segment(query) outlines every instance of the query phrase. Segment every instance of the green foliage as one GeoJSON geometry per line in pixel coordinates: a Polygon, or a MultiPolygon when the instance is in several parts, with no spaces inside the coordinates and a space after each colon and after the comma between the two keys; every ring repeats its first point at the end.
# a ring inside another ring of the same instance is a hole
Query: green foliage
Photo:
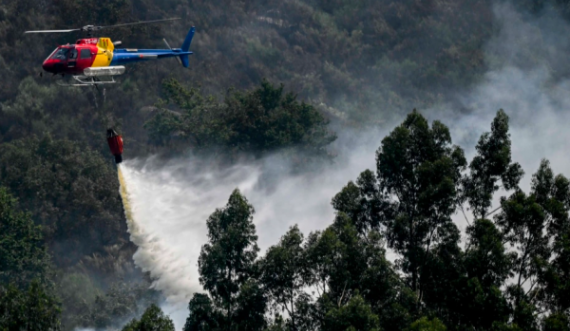
{"type": "Polygon", "coordinates": [[[290,85],[305,98],[312,98],[338,109],[354,121],[380,120],[395,111],[416,106],[432,105],[441,99],[440,92],[469,86],[478,81],[486,67],[483,55],[485,42],[490,38],[497,22],[492,14],[492,1],[432,1],[420,4],[390,0],[328,1],[305,0],[288,2],[269,0],[247,2],[225,1],[222,5],[203,1],[190,3],[179,0],[114,0],[99,4],[83,0],[66,0],[42,2],[27,0],[6,0],[2,7],[0,20],[0,64],[6,77],[0,85],[0,103],[11,97],[24,77],[36,76],[40,63],[53,49],[55,45],[72,42],[80,35],[22,36],[23,31],[52,27],[71,28],[90,24],[103,25],[169,17],[182,17],[180,21],[167,24],[117,28],[109,32],[109,36],[129,47],[140,48],[161,47],[163,37],[178,47],[192,20],[198,31],[192,46],[191,70],[180,70],[179,64],[171,59],[152,64],[135,64],[128,73],[132,88],[109,89],[106,103],[112,106],[117,117],[127,120],[141,107],[152,103],[160,93],[160,82],[169,75],[185,82],[198,82],[208,91],[222,93],[230,86],[252,88],[260,83],[263,77],[290,85]],[[383,111],[377,112],[377,105],[382,105],[383,111]]]}
{"type": "Polygon", "coordinates": [[[570,330],[570,324],[567,316],[561,313],[553,313],[546,318],[543,323],[543,330],[546,331],[566,331],[570,330]]]}
{"type": "Polygon", "coordinates": [[[492,331],[522,331],[521,327],[520,329],[516,324],[509,324],[498,322],[494,323],[493,326],[492,331]]]}
{"type": "Polygon", "coordinates": [[[78,325],[82,325],[84,314],[90,310],[93,305],[94,305],[98,295],[102,295],[101,291],[87,275],[83,273],[67,273],[58,278],[56,286],[58,295],[61,299],[62,307],[62,327],[67,328],[78,325]]]}
{"type": "Polygon", "coordinates": [[[336,138],[326,129],[327,122],[322,114],[313,106],[303,102],[299,103],[293,93],[285,94],[283,85],[277,87],[264,80],[260,87],[246,93],[230,91],[223,103],[218,102],[212,97],[204,97],[195,89],[186,89],[178,81],[171,79],[164,83],[168,101],[173,102],[181,109],[181,113],[166,110],[162,110],[146,123],[151,139],[158,144],[167,144],[176,138],[196,148],[223,147],[233,150],[260,153],[278,149],[296,147],[320,154],[326,153],[324,148],[336,138]]]}
{"type": "MultiPolygon", "coordinates": [[[[537,297],[542,286],[549,288],[549,281],[542,277],[546,268],[546,274],[553,270],[550,261],[554,263],[565,254],[561,251],[556,251],[554,247],[563,247],[565,229],[569,228],[570,222],[568,216],[568,202],[570,198],[569,181],[560,175],[555,178],[548,162],[544,159],[532,180],[532,190],[530,196],[518,190],[508,198],[501,198],[502,211],[497,218],[497,223],[501,229],[507,242],[517,248],[518,253],[515,258],[513,271],[516,275],[516,283],[509,286],[508,292],[513,302],[515,313],[515,322],[522,328],[537,328],[534,315],[537,309],[537,297]],[[537,287],[528,289],[521,286],[528,281],[542,285],[537,287]],[[556,254],[552,261],[552,253],[556,254]]],[[[564,292],[551,291],[546,292],[550,297],[553,309],[566,308],[556,303],[556,298],[564,292]]]]}
{"type": "Polygon", "coordinates": [[[223,318],[222,314],[214,308],[210,299],[206,294],[195,293],[189,304],[189,308],[190,314],[186,321],[184,328],[184,331],[210,331],[217,330],[223,318]]]}
{"type": "Polygon", "coordinates": [[[40,139],[32,137],[1,145],[0,150],[0,181],[19,197],[21,203],[32,210],[32,215],[37,223],[41,224],[45,240],[53,255],[56,265],[63,267],[73,265],[86,255],[99,254],[106,254],[104,247],[111,244],[120,244],[125,245],[128,241],[121,202],[118,196],[118,183],[111,161],[107,162],[100,154],[75,142],[67,140],[56,140],[47,135],[40,139]]]}
{"type": "Polygon", "coordinates": [[[371,170],[366,170],[359,175],[356,183],[350,182],[332,199],[332,205],[337,212],[342,212],[351,218],[353,224],[357,229],[360,234],[364,234],[373,229],[378,229],[381,224],[382,220],[388,218],[392,211],[391,206],[383,191],[380,190],[375,174],[371,170]]]}
{"type": "MultiPolygon", "coordinates": [[[[30,76],[20,82],[17,92],[10,101],[0,105],[0,139],[5,142],[20,139],[34,135],[42,136],[48,133],[57,138],[77,139],[89,143],[92,138],[90,129],[95,126],[99,129],[103,124],[100,119],[95,116],[78,113],[77,104],[89,104],[90,102],[87,96],[68,89],[62,89],[58,86],[48,86],[40,84],[30,76]],[[68,102],[60,102],[64,99],[68,102]]],[[[88,111],[94,112],[91,106],[87,106],[88,111]]]]}
{"type": "Polygon", "coordinates": [[[464,257],[467,274],[471,277],[476,277],[483,283],[487,285],[500,285],[506,280],[512,267],[513,254],[507,254],[506,249],[503,244],[503,236],[496,227],[493,222],[485,219],[475,220],[473,225],[468,227],[467,232],[469,239],[469,245],[464,257]]]}
{"type": "MultiPolygon", "coordinates": [[[[90,326],[98,329],[102,329],[131,318],[134,316],[140,316],[147,307],[151,306],[158,301],[159,294],[155,291],[148,289],[149,283],[130,283],[120,282],[112,285],[105,293],[97,295],[93,303],[89,303],[89,309],[78,317],[79,321],[75,321],[76,325],[81,326],[90,326]]],[[[152,321],[157,315],[156,310],[150,310],[150,315],[147,320],[152,321]]]]}
{"type": "Polygon", "coordinates": [[[235,328],[239,330],[248,331],[261,330],[266,326],[265,313],[267,304],[266,293],[265,289],[261,287],[257,281],[253,279],[249,279],[240,286],[240,290],[235,302],[236,305],[235,314],[229,323],[229,327],[231,330],[233,324],[236,324],[235,328]]]}
{"type": "Polygon", "coordinates": [[[445,325],[438,319],[434,318],[431,320],[426,317],[422,317],[413,323],[411,325],[407,330],[408,331],[446,331],[447,329],[445,325]]]}
{"type": "Polygon", "coordinates": [[[430,126],[424,117],[414,112],[384,139],[377,153],[377,174],[367,169],[354,182],[350,182],[331,200],[336,213],[333,224],[322,231],[310,233],[306,239],[297,227],[291,228],[276,245],[270,247],[263,259],[257,260],[256,238],[251,218],[253,207],[235,190],[225,209],[217,210],[208,221],[210,242],[203,247],[200,263],[201,280],[211,295],[196,294],[189,305],[190,313],[185,330],[415,330],[567,330],[570,241],[570,181],[562,175],[555,176],[547,161],[543,160],[532,180],[531,192],[527,195],[517,186],[522,172],[516,163],[511,163],[508,117],[500,110],[493,122],[491,133],[482,135],[469,175],[464,173],[467,163],[460,148],[452,145],[448,128],[437,121],[430,126]],[[460,232],[450,219],[466,196],[478,217],[466,229],[467,242],[464,248],[459,247],[460,232]],[[510,197],[501,197],[501,210],[494,220],[483,218],[497,188],[497,180],[515,191],[510,197]],[[398,256],[394,267],[386,258],[385,244],[393,248],[398,256]],[[275,318],[268,322],[264,315],[268,301],[271,305],[275,318]],[[287,313],[287,319],[280,316],[279,311],[287,313]]]}
{"type": "Polygon", "coordinates": [[[459,185],[461,177],[460,173],[466,163],[462,150],[456,146],[451,146],[451,139],[448,128],[436,120],[430,129],[426,118],[414,111],[405,121],[385,138],[377,152],[377,173],[380,187],[397,200],[393,217],[384,220],[387,230],[388,245],[404,257],[401,264],[402,269],[409,277],[409,284],[413,291],[418,291],[421,298],[425,289],[421,284],[428,280],[422,276],[427,263],[437,256],[432,254],[432,250],[438,254],[454,254],[459,236],[450,216],[455,210],[459,185]]]}
{"type": "Polygon", "coordinates": [[[59,318],[60,312],[59,301],[46,289],[45,285],[34,279],[29,285],[28,289],[19,289],[11,284],[6,288],[0,285],[0,330],[40,330],[53,331],[60,330],[60,323],[59,318]]]}
{"type": "Polygon", "coordinates": [[[28,330],[32,329],[45,330],[59,330],[60,303],[53,293],[52,281],[50,272],[51,264],[42,239],[40,227],[34,225],[29,214],[23,212],[18,209],[16,200],[4,187],[0,187],[0,330],[28,330]]]}
{"type": "Polygon", "coordinates": [[[511,163],[511,144],[509,132],[508,117],[503,110],[499,110],[491,126],[491,133],[486,133],[482,135],[476,147],[478,153],[469,165],[471,176],[466,177],[464,181],[464,193],[472,208],[476,218],[486,218],[493,194],[500,188],[496,183],[500,177],[505,189],[509,190],[517,188],[519,182],[524,173],[518,163],[511,163]]]}
{"type": "Polygon", "coordinates": [[[345,305],[339,308],[329,310],[327,313],[322,330],[331,331],[355,331],[360,330],[375,331],[379,331],[379,318],[373,313],[371,308],[360,295],[356,295],[345,305]]]}
{"type": "Polygon", "coordinates": [[[294,226],[282,237],[278,245],[273,246],[268,249],[265,256],[261,262],[261,280],[270,299],[283,310],[287,311],[290,318],[290,323],[292,328],[297,330],[296,321],[298,313],[294,308],[298,298],[304,294],[303,290],[307,284],[304,270],[306,270],[305,264],[305,257],[302,245],[303,241],[303,235],[297,226],[294,226]]]}
{"type": "Polygon", "coordinates": [[[140,320],[135,319],[131,320],[128,324],[123,327],[122,331],[175,331],[174,325],[172,321],[169,317],[164,315],[164,314],[160,308],[153,303],[144,313],[140,319],[140,320]]]}
{"type": "Polygon", "coordinates": [[[466,230],[470,240],[463,256],[462,266],[465,273],[455,285],[453,299],[450,303],[454,309],[448,325],[453,329],[459,329],[471,325],[484,329],[489,329],[498,321],[506,322],[510,311],[505,295],[499,290],[511,273],[514,254],[508,254],[503,244],[503,237],[492,221],[481,219],[476,221],[466,230]]]}
{"type": "MultiPolygon", "coordinates": [[[[310,233],[304,248],[304,260],[306,282],[317,289],[319,299],[317,303],[312,306],[313,314],[322,315],[332,314],[332,319],[327,322],[325,317],[323,328],[329,323],[329,327],[339,327],[343,325],[337,320],[338,316],[347,313],[351,308],[343,308],[354,304],[358,306],[357,302],[362,299],[366,300],[367,309],[373,309],[374,320],[378,319],[381,325],[399,325],[398,319],[402,317],[400,313],[406,314],[407,310],[400,300],[403,296],[401,283],[391,264],[386,260],[383,237],[376,231],[370,231],[365,235],[359,236],[355,226],[345,214],[339,213],[333,225],[322,232],[310,233]],[[382,313],[381,319],[377,316],[382,313]],[[334,313],[330,311],[336,309],[334,313]]],[[[303,308],[306,298],[300,297],[297,303],[297,311],[307,315],[303,308]]],[[[304,326],[311,324],[303,321],[304,326]]],[[[374,321],[373,326],[378,326],[374,321]]]]}
{"type": "Polygon", "coordinates": [[[199,260],[200,281],[204,288],[210,292],[217,302],[231,309],[233,297],[238,291],[240,286],[250,276],[255,258],[259,249],[256,244],[257,238],[252,220],[254,211],[252,207],[236,188],[231,195],[226,208],[217,210],[209,218],[207,222],[209,243],[203,245],[199,260]]]}
{"type": "Polygon", "coordinates": [[[26,288],[29,283],[34,279],[38,279],[42,282],[47,281],[50,264],[50,260],[45,248],[40,227],[35,226],[29,214],[18,210],[17,205],[17,201],[4,187],[0,187],[0,287],[4,284],[13,284],[21,289],[26,288]]]}
{"type": "Polygon", "coordinates": [[[191,312],[196,311],[196,316],[188,319],[184,330],[215,330],[215,324],[219,324],[222,330],[259,330],[265,326],[266,295],[256,279],[257,271],[254,263],[259,249],[256,242],[255,226],[252,221],[254,210],[245,197],[236,189],[231,195],[225,208],[216,210],[209,218],[207,222],[209,242],[202,247],[198,263],[200,275],[200,282],[213,298],[213,308],[208,297],[203,295],[195,295],[189,305],[191,312]]]}
{"type": "Polygon", "coordinates": [[[567,230],[562,232],[555,242],[553,247],[555,256],[551,263],[546,265],[540,276],[541,282],[544,286],[543,299],[546,305],[555,311],[567,311],[570,307],[570,299],[569,295],[570,291],[570,234],[567,230]]]}
{"type": "MultiPolygon", "coordinates": [[[[409,108],[438,105],[454,89],[463,89],[477,82],[490,64],[484,59],[485,45],[500,23],[492,13],[496,1],[298,0],[226,1],[222,2],[169,0],[53,1],[7,0],[0,3],[0,125],[0,180],[30,212],[29,217],[16,211],[9,223],[0,222],[0,286],[12,303],[1,307],[30,307],[30,316],[44,316],[46,323],[55,322],[56,302],[47,283],[43,283],[46,257],[37,228],[28,221],[32,219],[40,228],[68,291],[59,290],[64,300],[65,328],[73,328],[79,319],[103,328],[114,320],[143,312],[136,303],[146,290],[105,290],[117,277],[133,275],[131,256],[135,248],[128,240],[115,175],[102,134],[108,126],[122,127],[128,157],[161,150],[226,148],[236,152],[264,153],[283,148],[322,156],[333,139],[327,128],[328,117],[359,126],[366,126],[409,108]],[[110,36],[130,47],[162,47],[161,37],[178,44],[191,19],[197,27],[191,70],[181,70],[178,63],[170,60],[133,65],[116,86],[103,92],[57,86],[51,77],[35,78],[41,62],[57,45],[73,41],[79,35],[22,36],[23,30],[110,24],[171,16],[183,18],[171,25],[114,29],[110,36]],[[179,109],[148,111],[161,95],[179,109]],[[262,76],[296,91],[306,104],[263,80],[262,76]],[[222,95],[232,84],[248,92],[229,91],[223,101],[200,93],[222,95]],[[39,286],[30,293],[33,278],[39,278],[39,286]],[[200,90],[184,88],[189,83],[200,85],[200,90]]],[[[440,318],[450,329],[521,330],[559,328],[570,309],[570,231],[568,227],[568,180],[541,166],[529,195],[516,188],[523,171],[511,159],[507,116],[499,111],[490,132],[482,137],[466,178],[453,173],[464,168],[460,151],[452,148],[444,127],[415,115],[385,140],[388,148],[380,152],[378,174],[367,170],[332,199],[337,215],[334,226],[309,236],[302,246],[302,259],[297,241],[271,254],[274,271],[277,261],[290,262],[288,272],[264,280],[298,289],[301,281],[318,287],[318,295],[285,295],[298,316],[299,329],[318,330],[327,316],[378,316],[379,326],[386,330],[403,330],[423,314],[440,318]],[[467,198],[478,220],[469,227],[466,250],[459,249],[459,233],[448,217],[467,198]],[[503,212],[495,222],[484,219],[501,180],[503,188],[518,190],[502,202],[503,212]],[[404,283],[384,256],[384,239],[399,252],[396,266],[404,271],[404,283]],[[516,256],[506,253],[505,244],[515,244],[516,256]],[[510,275],[514,275],[515,285],[502,292],[510,275]],[[538,323],[542,310],[548,317],[538,323]]],[[[286,294],[278,288],[267,289],[255,264],[256,254],[242,255],[234,276],[215,275],[225,296],[197,297],[193,310],[220,323],[210,328],[228,328],[222,297],[236,305],[231,319],[252,321],[238,326],[244,329],[262,329],[266,302],[286,294]]],[[[522,0],[513,5],[535,15],[547,15],[550,8],[568,18],[568,0],[522,0]]],[[[212,244],[211,265],[221,265],[227,251],[212,244]]],[[[255,251],[249,227],[239,228],[249,245],[245,252],[255,251]]],[[[270,328],[290,328],[290,321],[275,321],[270,328]]],[[[556,75],[562,76],[569,71],[558,63],[556,75]]],[[[224,245],[239,236],[227,235],[224,245]]]]}

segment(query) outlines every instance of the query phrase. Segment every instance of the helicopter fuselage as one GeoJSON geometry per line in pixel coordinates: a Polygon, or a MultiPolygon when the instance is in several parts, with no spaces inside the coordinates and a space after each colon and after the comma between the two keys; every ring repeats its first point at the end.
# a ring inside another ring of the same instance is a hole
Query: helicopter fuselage
{"type": "MultiPolygon", "coordinates": [[[[184,50],[180,48],[166,49],[133,49],[129,48],[121,49],[115,49],[113,43],[110,38],[88,38],[84,39],[80,39],[74,44],[63,45],[56,48],[41,65],[45,71],[55,74],[63,74],[95,76],[99,73],[107,75],[115,75],[124,73],[124,69],[123,65],[136,62],[152,60],[171,57],[178,57],[181,61],[184,67],[188,67],[188,55],[194,54],[186,49],[184,50]]],[[[193,27],[187,37],[187,46],[188,48],[194,32],[193,27]]]]}

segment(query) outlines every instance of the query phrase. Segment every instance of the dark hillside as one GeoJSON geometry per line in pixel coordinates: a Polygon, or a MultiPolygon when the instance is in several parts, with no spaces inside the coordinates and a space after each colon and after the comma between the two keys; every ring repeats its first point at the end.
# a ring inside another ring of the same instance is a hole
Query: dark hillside
{"type": "MultiPolygon", "coordinates": [[[[67,330],[86,323],[102,328],[141,311],[139,302],[156,301],[156,293],[147,291],[149,280],[133,264],[132,255],[137,248],[129,241],[114,166],[105,142],[105,130],[113,125],[125,136],[125,158],[189,150],[222,150],[259,156],[282,148],[330,157],[327,147],[336,137],[327,124],[362,128],[410,111],[449,102],[449,93],[476,85],[491,64],[485,61],[485,46],[500,24],[492,12],[499,0],[213,0],[1,0],[0,5],[0,187],[0,193],[18,198],[18,208],[28,211],[42,238],[59,281],[73,284],[67,288],[46,286],[47,293],[57,288],[63,301],[63,328],[67,330]],[[80,33],[24,35],[25,30],[76,28],[89,24],[105,25],[180,16],[172,23],[103,30],[98,35],[122,41],[123,47],[164,48],[163,37],[174,47],[179,47],[191,26],[196,26],[189,69],[184,69],[173,59],[131,65],[114,86],[104,89],[58,87],[52,75],[39,76],[42,62],[58,44],[71,43],[82,37],[80,33]]],[[[515,4],[529,19],[553,11],[570,19],[569,0],[524,0],[515,4]]],[[[12,293],[15,298],[24,298],[23,290],[40,291],[45,287],[29,283],[9,291],[0,284],[0,293],[12,293]]],[[[328,234],[337,236],[344,226],[353,231],[341,216],[328,234]]],[[[328,323],[334,324],[344,312],[339,308],[328,323]]],[[[402,289],[400,304],[409,305],[410,299],[402,289]]],[[[350,305],[360,306],[363,297],[354,296],[350,305]]],[[[438,293],[427,294],[427,300],[439,301],[438,293]]],[[[452,309],[453,303],[447,302],[440,310],[452,309]]],[[[342,285],[334,289],[342,294],[342,285]]],[[[560,74],[570,72],[566,67],[560,74]]]]}
{"type": "Polygon", "coordinates": [[[209,93],[222,93],[229,87],[250,88],[260,83],[262,78],[283,83],[302,96],[346,112],[354,120],[366,118],[381,119],[384,112],[405,108],[412,104],[431,104],[442,100],[440,94],[451,88],[466,86],[473,82],[484,69],[482,45],[491,33],[494,25],[490,1],[334,1],[243,1],[210,2],[206,1],[128,1],[124,0],[95,5],[88,1],[9,1],[5,6],[4,22],[12,23],[0,30],[4,41],[0,45],[0,55],[6,64],[10,80],[0,94],[1,101],[16,93],[17,85],[13,82],[38,72],[40,63],[56,44],[72,41],[79,35],[54,35],[22,36],[23,30],[56,27],[77,27],[93,23],[105,25],[128,21],[178,16],[183,19],[171,24],[109,30],[104,33],[128,46],[147,47],[162,47],[161,37],[166,37],[172,45],[178,45],[190,26],[195,25],[198,31],[192,48],[195,52],[190,70],[180,71],[176,61],[137,65],[121,80],[123,84],[108,93],[108,104],[120,118],[127,113],[127,108],[137,108],[154,102],[162,79],[172,76],[182,81],[202,86],[209,93]]]}

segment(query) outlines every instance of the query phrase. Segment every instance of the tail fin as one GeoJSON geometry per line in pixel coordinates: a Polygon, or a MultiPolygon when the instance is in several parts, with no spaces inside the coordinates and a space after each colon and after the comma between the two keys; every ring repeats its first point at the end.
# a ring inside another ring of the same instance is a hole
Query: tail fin
{"type": "MultiPolygon", "coordinates": [[[[182,52],[189,52],[190,45],[192,41],[195,31],[195,27],[192,27],[189,31],[185,39],[181,48],[182,52]]],[[[188,67],[189,65],[189,56],[188,54],[184,54],[179,56],[181,60],[184,67],[188,67]]]]}

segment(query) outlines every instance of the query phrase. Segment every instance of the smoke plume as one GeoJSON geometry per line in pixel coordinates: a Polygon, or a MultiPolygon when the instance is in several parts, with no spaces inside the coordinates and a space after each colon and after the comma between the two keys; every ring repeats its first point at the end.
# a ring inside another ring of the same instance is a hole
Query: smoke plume
{"type": "MultiPolygon", "coordinates": [[[[197,263],[201,247],[207,241],[206,220],[213,211],[224,206],[233,189],[239,188],[253,205],[256,211],[254,218],[262,254],[270,246],[276,243],[291,225],[297,224],[305,235],[312,231],[325,229],[332,222],[334,215],[330,200],[348,181],[353,180],[365,169],[375,169],[375,151],[380,145],[381,139],[396,125],[402,121],[403,117],[380,128],[373,128],[360,132],[343,130],[334,146],[339,155],[335,163],[323,165],[318,171],[294,174],[285,158],[278,153],[256,161],[246,161],[227,167],[218,166],[215,161],[203,158],[183,157],[165,162],[155,158],[128,160],[122,167],[134,223],[129,225],[131,238],[139,247],[134,257],[135,263],[155,279],[153,286],[166,296],[167,304],[163,307],[174,318],[177,329],[181,329],[188,313],[186,306],[192,294],[201,291],[197,263]]],[[[570,27],[561,19],[548,12],[537,18],[531,18],[515,11],[511,5],[497,5],[494,12],[502,26],[486,47],[489,70],[479,85],[454,97],[459,103],[420,111],[431,120],[438,119],[451,128],[453,141],[465,150],[469,159],[475,154],[474,146],[482,133],[490,130],[490,124],[498,109],[504,109],[511,119],[511,129],[513,160],[520,163],[526,172],[521,186],[528,191],[532,173],[537,169],[542,158],[550,159],[554,172],[570,175],[568,155],[570,137],[569,122],[570,99],[568,92],[570,85],[562,71],[566,70],[570,27]]],[[[463,215],[456,215],[455,219],[460,229],[464,230],[466,223],[463,215]]],[[[383,109],[371,109],[378,112],[383,109]]]]}

